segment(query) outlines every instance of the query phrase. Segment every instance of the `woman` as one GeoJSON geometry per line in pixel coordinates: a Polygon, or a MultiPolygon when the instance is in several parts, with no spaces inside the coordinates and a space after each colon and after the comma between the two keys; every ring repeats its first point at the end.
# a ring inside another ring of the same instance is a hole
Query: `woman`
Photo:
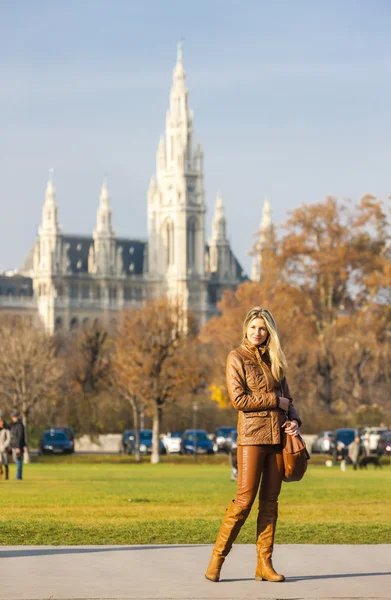
{"type": "Polygon", "coordinates": [[[2,417],[0,417],[0,476],[2,475],[3,469],[5,474],[5,479],[9,479],[9,470],[8,453],[8,449],[10,445],[10,432],[6,425],[6,424],[2,417]]]}
{"type": "Polygon", "coordinates": [[[271,561],[278,511],[278,500],[284,472],[281,444],[281,427],[287,435],[297,436],[301,421],[293,405],[285,375],[287,367],[286,359],[281,347],[275,322],[271,313],[267,309],[255,307],[247,314],[243,326],[243,338],[241,346],[229,354],[227,361],[227,387],[232,404],[238,411],[238,438],[237,442],[238,474],[237,493],[235,498],[229,505],[215,544],[205,578],[215,582],[219,581],[221,567],[250,511],[259,488],[259,506],[256,543],[257,561],[255,579],[277,582],[284,581],[285,577],[275,572],[271,561]]]}

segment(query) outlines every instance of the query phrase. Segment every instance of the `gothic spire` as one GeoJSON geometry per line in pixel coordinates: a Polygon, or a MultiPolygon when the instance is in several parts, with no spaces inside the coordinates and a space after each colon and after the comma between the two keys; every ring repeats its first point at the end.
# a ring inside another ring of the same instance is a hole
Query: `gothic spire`
{"type": "Polygon", "coordinates": [[[221,193],[219,192],[216,199],[215,211],[213,219],[212,230],[212,241],[226,241],[226,222],[223,201],[221,193]]]}
{"type": "Polygon", "coordinates": [[[262,213],[259,231],[259,237],[255,246],[255,254],[253,258],[252,271],[252,281],[261,281],[262,277],[262,251],[269,237],[273,230],[272,215],[270,199],[265,197],[262,213]]]}
{"type": "Polygon", "coordinates": [[[110,198],[107,186],[107,179],[105,176],[104,178],[99,199],[99,205],[97,213],[97,224],[96,233],[106,235],[110,237],[114,235],[114,232],[112,228],[112,211],[110,205],[110,198]]]}
{"type": "Polygon", "coordinates": [[[183,41],[181,40],[177,46],[177,59],[173,75],[174,86],[178,84],[184,87],[184,83],[186,76],[184,69],[183,58],[183,41]]]}
{"type": "Polygon", "coordinates": [[[269,197],[265,197],[265,198],[260,225],[260,230],[261,234],[267,235],[270,231],[272,227],[272,214],[270,201],[269,197]]]}
{"type": "Polygon", "coordinates": [[[58,213],[58,209],[56,200],[56,196],[53,178],[53,169],[50,169],[49,177],[45,193],[45,200],[43,208],[42,217],[42,221],[40,229],[40,232],[52,233],[55,234],[59,232],[58,213]]]}

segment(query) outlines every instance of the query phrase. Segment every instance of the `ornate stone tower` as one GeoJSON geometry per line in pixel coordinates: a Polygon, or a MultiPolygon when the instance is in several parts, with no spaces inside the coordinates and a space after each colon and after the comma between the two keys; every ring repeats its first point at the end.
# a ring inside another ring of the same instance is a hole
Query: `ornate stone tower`
{"type": "Polygon", "coordinates": [[[264,203],[260,225],[259,236],[256,246],[256,253],[253,259],[252,268],[252,281],[262,281],[262,251],[273,230],[272,216],[270,200],[266,196],[264,203]]]}
{"type": "Polygon", "coordinates": [[[156,293],[166,292],[171,295],[181,297],[185,308],[197,313],[201,321],[206,320],[207,295],[204,260],[205,250],[205,201],[203,183],[203,155],[200,145],[194,148],[193,129],[193,114],[189,108],[181,44],[179,44],[176,64],[173,73],[173,83],[170,94],[170,105],[167,113],[165,136],[160,139],[157,155],[156,176],[151,179],[148,194],[148,279],[155,284],[156,293]]]}
{"type": "Polygon", "coordinates": [[[112,226],[112,210],[110,204],[110,198],[106,181],[104,181],[101,191],[97,213],[97,224],[93,234],[94,245],[90,247],[89,262],[89,271],[104,277],[116,275],[119,269],[119,262],[117,255],[115,233],[112,226]]]}
{"type": "Polygon", "coordinates": [[[38,310],[40,316],[47,330],[52,333],[54,329],[55,311],[55,303],[57,295],[56,280],[62,275],[62,245],[61,232],[58,220],[58,210],[53,179],[53,172],[51,171],[45,194],[45,199],[42,212],[42,220],[38,232],[38,239],[34,251],[33,263],[34,281],[34,293],[37,298],[38,310]]]}
{"type": "Polygon", "coordinates": [[[212,235],[209,244],[209,262],[211,274],[215,273],[221,281],[235,279],[235,266],[226,231],[226,222],[222,197],[220,192],[217,197],[215,211],[212,226],[212,235]]]}
{"type": "Polygon", "coordinates": [[[42,212],[42,220],[38,230],[39,241],[36,247],[36,251],[34,259],[34,272],[47,275],[61,270],[61,244],[60,229],[58,221],[58,210],[53,179],[53,174],[51,170],[45,194],[45,200],[42,212]]]}

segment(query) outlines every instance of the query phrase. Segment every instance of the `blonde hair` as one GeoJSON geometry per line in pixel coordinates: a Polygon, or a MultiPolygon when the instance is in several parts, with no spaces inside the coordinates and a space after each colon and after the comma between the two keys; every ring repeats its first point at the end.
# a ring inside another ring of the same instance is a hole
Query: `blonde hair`
{"type": "Polygon", "coordinates": [[[256,306],[250,310],[247,314],[243,324],[243,342],[247,337],[247,331],[250,324],[255,318],[261,318],[264,320],[266,328],[269,334],[266,343],[268,349],[271,362],[271,371],[273,376],[276,381],[281,381],[285,375],[287,368],[287,361],[284,353],[281,347],[276,324],[271,312],[267,309],[256,306]]]}

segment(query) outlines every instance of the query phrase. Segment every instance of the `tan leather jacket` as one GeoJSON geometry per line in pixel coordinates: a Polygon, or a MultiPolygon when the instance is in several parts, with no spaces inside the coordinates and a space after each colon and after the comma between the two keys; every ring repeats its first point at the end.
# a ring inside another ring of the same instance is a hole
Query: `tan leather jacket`
{"type": "Polygon", "coordinates": [[[280,382],[275,381],[271,372],[271,365],[268,351],[264,348],[254,346],[246,339],[241,346],[228,355],[226,375],[228,392],[233,405],[238,411],[238,445],[279,444],[281,440],[281,426],[285,420],[285,413],[278,406],[278,396],[283,396],[290,399],[288,414],[288,419],[296,419],[301,426],[301,421],[292,401],[288,385],[285,378],[280,382]]]}

